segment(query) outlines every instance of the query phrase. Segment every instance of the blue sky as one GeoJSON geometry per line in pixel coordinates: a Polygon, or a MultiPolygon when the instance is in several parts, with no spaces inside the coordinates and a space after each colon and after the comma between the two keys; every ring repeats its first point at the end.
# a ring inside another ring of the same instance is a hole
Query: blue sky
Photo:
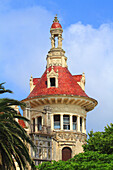
{"type": "Polygon", "coordinates": [[[112,116],[113,108],[112,100],[113,86],[113,14],[112,10],[113,4],[113,0],[53,0],[0,0],[0,76],[1,82],[6,82],[5,87],[10,89],[15,93],[7,96],[9,97],[21,100],[27,97],[29,93],[29,81],[31,74],[35,77],[40,77],[44,72],[46,65],[46,55],[50,48],[50,27],[54,18],[55,14],[57,14],[64,31],[63,36],[64,40],[63,43],[63,47],[66,52],[66,56],[68,57],[68,66],[72,74],[80,74],[85,71],[86,79],[86,93],[91,97],[95,98],[99,103],[97,107],[93,111],[88,113],[87,120],[87,132],[94,128],[94,131],[103,130],[105,125],[113,123],[113,114],[112,116]]]}

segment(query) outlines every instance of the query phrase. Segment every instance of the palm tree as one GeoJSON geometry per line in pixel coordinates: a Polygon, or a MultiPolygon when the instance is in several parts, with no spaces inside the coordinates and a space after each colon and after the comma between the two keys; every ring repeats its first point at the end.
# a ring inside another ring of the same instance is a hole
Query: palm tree
{"type": "MultiPolygon", "coordinates": [[[[16,120],[16,118],[19,119],[21,119],[28,122],[28,119],[25,118],[17,113],[11,106],[17,105],[19,106],[23,106],[24,104],[16,100],[7,98],[0,98],[0,170],[7,170],[16,169],[15,161],[18,165],[20,169],[21,170],[23,170],[26,166],[28,163],[32,168],[34,170],[35,168],[35,167],[34,163],[29,154],[28,145],[28,143],[31,147],[35,148],[35,147],[31,139],[27,134],[26,132],[19,124],[16,120]]],[[[0,94],[6,93],[7,92],[12,93],[12,91],[8,90],[5,89],[3,85],[5,83],[1,83],[3,84],[0,84],[0,94]]]]}

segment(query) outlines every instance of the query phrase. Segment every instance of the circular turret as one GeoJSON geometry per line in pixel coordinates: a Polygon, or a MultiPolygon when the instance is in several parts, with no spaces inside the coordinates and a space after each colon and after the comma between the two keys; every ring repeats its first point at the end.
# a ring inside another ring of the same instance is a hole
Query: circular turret
{"type": "Polygon", "coordinates": [[[89,97],[85,92],[85,74],[77,75],[72,75],[69,71],[67,67],[67,57],[65,56],[65,52],[62,48],[62,39],[63,41],[62,35],[63,29],[56,16],[50,29],[51,37],[51,48],[47,56],[47,66],[45,71],[41,78],[35,78],[31,77],[30,82],[30,93],[28,97],[22,101],[26,103],[26,108],[23,113],[24,116],[31,120],[31,126],[28,126],[28,133],[33,137],[34,141],[37,146],[37,151],[35,152],[31,151],[31,155],[34,159],[37,165],[40,161],[63,160],[67,160],[77,154],[84,151],[83,150],[82,146],[85,142],[86,136],[86,120],[87,112],[93,110],[98,103],[95,99],[89,97]]]}

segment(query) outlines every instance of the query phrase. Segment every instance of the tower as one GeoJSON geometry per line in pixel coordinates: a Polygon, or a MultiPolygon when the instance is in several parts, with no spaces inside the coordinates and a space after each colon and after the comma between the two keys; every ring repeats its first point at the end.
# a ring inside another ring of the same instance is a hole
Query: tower
{"type": "Polygon", "coordinates": [[[30,93],[28,97],[22,101],[26,103],[26,108],[23,109],[23,115],[32,121],[30,126],[26,124],[27,131],[31,136],[35,143],[37,147],[37,151],[34,152],[31,147],[30,153],[36,164],[44,161],[59,160],[67,160],[77,154],[83,151],[82,145],[84,144],[86,137],[86,120],[87,112],[92,111],[97,104],[97,101],[89,97],[85,92],[85,74],[77,75],[72,75],[69,71],[67,65],[67,57],[65,56],[65,52],[62,48],[62,35],[63,29],[56,16],[50,29],[51,37],[51,48],[46,58],[47,62],[46,70],[45,71],[41,78],[33,78],[31,75],[30,82],[30,93]]]}

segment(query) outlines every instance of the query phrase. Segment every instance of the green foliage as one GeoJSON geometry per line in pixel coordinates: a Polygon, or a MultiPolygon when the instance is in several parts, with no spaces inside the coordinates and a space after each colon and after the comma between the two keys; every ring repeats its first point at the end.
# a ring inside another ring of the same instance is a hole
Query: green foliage
{"type": "Polygon", "coordinates": [[[75,157],[67,161],[61,161],[55,162],[57,161],[52,161],[52,163],[48,162],[45,162],[39,165],[38,168],[40,170],[55,170],[53,169],[62,170],[84,170],[95,169],[108,170],[113,169],[113,155],[103,154],[98,153],[97,151],[93,152],[94,151],[88,151],[88,152],[77,154],[79,155],[75,155],[75,157]]]}
{"type": "Polygon", "coordinates": [[[93,131],[89,131],[91,132],[87,135],[89,135],[89,139],[87,141],[87,145],[86,143],[83,147],[85,152],[86,151],[99,151],[100,153],[113,154],[113,124],[111,123],[109,127],[107,124],[107,128],[106,126],[104,132],[96,132],[94,133],[93,131]]]}
{"type": "MultiPolygon", "coordinates": [[[[30,144],[33,148],[35,147],[32,141],[25,131],[19,124],[16,120],[16,118],[21,119],[25,121],[29,121],[29,120],[18,114],[11,106],[17,105],[21,106],[25,105],[17,100],[5,98],[0,98],[0,168],[1,170],[5,170],[5,169],[9,170],[13,167],[15,169],[16,169],[15,164],[15,159],[18,164],[21,170],[26,167],[26,164],[29,163],[32,167],[32,169],[36,169],[34,164],[29,154],[29,151],[27,145],[26,147],[26,143],[30,144]]],[[[3,84],[4,83],[0,84],[0,94],[7,93],[5,92],[13,93],[9,90],[5,90],[4,86],[3,88],[3,84]]]]}
{"type": "Polygon", "coordinates": [[[92,130],[89,134],[88,133],[89,137],[86,144],[83,147],[85,152],[74,156],[75,157],[67,161],[61,161],[55,162],[57,161],[52,161],[52,163],[48,162],[43,163],[38,166],[38,169],[41,170],[55,170],[53,169],[62,170],[100,170],[113,170],[113,124],[110,124],[110,126],[105,127],[105,131],[103,132],[95,132],[95,134],[92,130]]]}

